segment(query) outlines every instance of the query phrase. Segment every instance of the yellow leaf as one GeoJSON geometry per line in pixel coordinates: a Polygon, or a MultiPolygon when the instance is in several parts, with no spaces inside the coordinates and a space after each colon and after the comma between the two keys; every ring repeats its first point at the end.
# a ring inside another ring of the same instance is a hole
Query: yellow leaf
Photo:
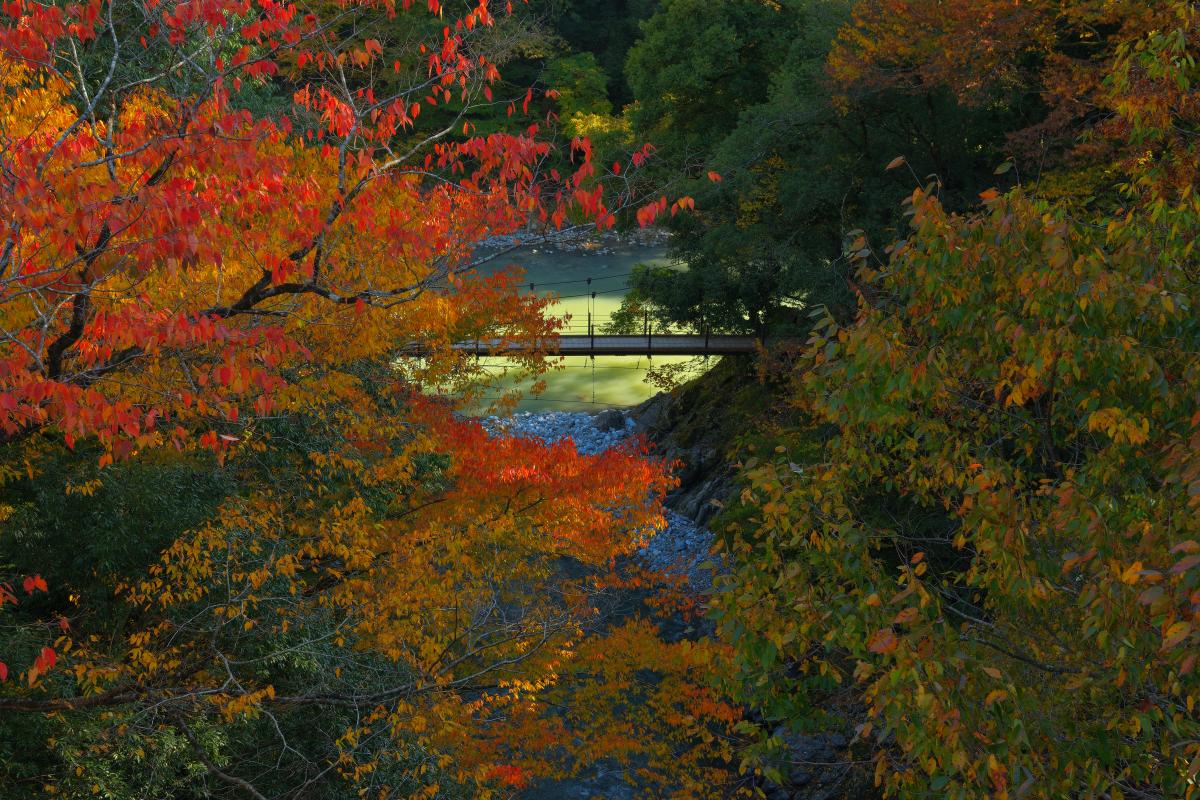
{"type": "Polygon", "coordinates": [[[1167,629],[1162,646],[1164,650],[1174,646],[1183,641],[1191,632],[1191,623],[1181,621],[1173,624],[1167,629]]]}

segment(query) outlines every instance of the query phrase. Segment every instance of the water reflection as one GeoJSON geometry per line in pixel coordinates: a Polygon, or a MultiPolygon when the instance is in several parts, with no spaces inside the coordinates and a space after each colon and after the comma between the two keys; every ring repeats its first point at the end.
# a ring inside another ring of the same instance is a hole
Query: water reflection
{"type": "MultiPolygon", "coordinates": [[[[570,314],[573,332],[585,333],[589,311],[594,320],[603,323],[618,309],[627,289],[627,276],[637,264],[669,265],[665,246],[606,242],[601,252],[581,252],[529,247],[514,251],[491,263],[488,269],[497,270],[507,265],[516,265],[526,270],[525,282],[532,284],[535,293],[559,295],[560,301],[551,311],[556,315],[570,314]]],[[[538,396],[528,395],[528,383],[519,386],[526,392],[517,409],[522,411],[573,410],[597,410],[604,407],[635,405],[659,391],[644,380],[648,366],[689,361],[685,356],[649,358],[645,356],[606,356],[594,358],[573,356],[562,359],[562,367],[545,376],[546,390],[538,396]]],[[[490,369],[500,373],[506,359],[486,358],[482,362],[490,369]]]]}

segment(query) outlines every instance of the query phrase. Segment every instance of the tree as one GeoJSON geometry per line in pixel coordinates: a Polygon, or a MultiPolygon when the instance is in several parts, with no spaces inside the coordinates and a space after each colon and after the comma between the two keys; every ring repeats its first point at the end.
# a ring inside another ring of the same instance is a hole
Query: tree
{"type": "Polygon", "coordinates": [[[1035,175],[1081,144],[1078,131],[1091,124],[1096,105],[1103,105],[1104,84],[1118,46],[1149,30],[1171,25],[1171,4],[1096,0],[1040,0],[1017,4],[988,0],[977,3],[934,4],[918,0],[870,0],[855,5],[853,19],[839,34],[829,60],[830,71],[837,83],[841,102],[884,88],[919,91],[928,86],[945,87],[968,106],[981,107],[1008,101],[1015,94],[1036,98],[1040,106],[1020,125],[1010,128],[1010,147],[1022,160],[1028,175],[1035,175]]]}
{"type": "MultiPolygon", "coordinates": [[[[381,308],[372,325],[380,333],[389,306],[433,300],[426,292],[465,266],[466,243],[494,228],[511,226],[537,205],[533,166],[546,149],[526,135],[441,144],[453,131],[437,130],[423,143],[410,132],[421,105],[447,99],[450,84],[468,94],[484,89],[495,70],[470,56],[471,34],[446,34],[439,52],[430,53],[432,76],[392,97],[375,97],[368,86],[351,91],[337,76],[378,70],[379,40],[346,51],[314,18],[297,18],[294,8],[271,7],[251,22],[220,3],[198,17],[194,7],[120,5],[10,6],[0,40],[4,62],[5,220],[0,256],[4,297],[4,360],[0,425],[5,443],[25,447],[38,432],[54,427],[68,443],[93,435],[105,449],[101,462],[169,442],[181,448],[194,432],[210,448],[231,440],[242,409],[269,414],[288,374],[322,338],[305,338],[332,319],[347,319],[369,306],[381,308]],[[274,57],[287,50],[320,64],[326,79],[299,92],[297,114],[279,119],[254,119],[230,99],[279,70],[274,57]],[[463,168],[475,165],[464,182],[418,187],[418,174],[463,168]],[[410,95],[436,87],[442,96],[410,103],[410,95]],[[433,214],[425,221],[411,213],[419,198],[433,214]],[[380,260],[391,265],[385,273],[365,266],[380,260]],[[381,239],[348,235],[375,230],[381,239]],[[302,147],[301,133],[321,145],[302,147]],[[508,203],[509,183],[520,197],[508,203]]],[[[462,294],[478,303],[507,303],[509,324],[532,320],[537,310],[474,281],[462,294]]],[[[392,347],[394,338],[362,337],[363,351],[392,347]]],[[[462,330],[464,315],[443,331],[442,346],[462,330]]],[[[491,19],[485,9],[469,12],[472,30],[491,19]]]]}
{"type": "Polygon", "coordinates": [[[625,75],[625,65],[628,52],[638,40],[640,32],[639,25],[656,11],[659,4],[658,0],[535,0],[534,5],[543,8],[549,25],[565,41],[571,53],[592,55],[606,77],[608,99],[616,109],[621,109],[633,99],[625,75]]]}
{"type": "Polygon", "coordinates": [[[916,189],[907,203],[912,227],[884,264],[870,260],[860,241],[858,315],[845,327],[826,316],[813,332],[793,399],[810,423],[749,473],[748,508],[756,525],[731,532],[729,544],[739,566],[717,609],[721,626],[737,645],[742,674],[731,683],[772,715],[792,715],[793,725],[819,718],[821,699],[835,687],[851,687],[867,711],[857,736],[875,751],[876,779],[889,795],[904,797],[1193,797],[1199,764],[1195,664],[1200,412],[1195,391],[1200,334],[1192,309],[1199,300],[1193,242],[1200,215],[1190,184],[1195,175],[1195,4],[1177,1],[1158,9],[1171,26],[1142,31],[1112,49],[1108,78],[1095,91],[1094,153],[1106,154],[1122,210],[1039,199],[1031,188],[982,192],[982,208],[961,215],[946,211],[931,185],[916,189]]]}
{"type": "Polygon", "coordinates": [[[644,35],[630,51],[625,69],[635,100],[629,112],[635,134],[652,140],[670,164],[695,176],[713,142],[714,133],[733,129],[739,110],[764,97],[772,66],[791,27],[786,11],[755,0],[714,4],[693,0],[670,0],[642,25],[644,35]]]}
{"type": "Polygon", "coordinates": [[[579,456],[570,444],[491,437],[432,392],[472,388],[479,369],[454,343],[483,337],[528,343],[519,361],[536,372],[558,324],[506,274],[483,278],[473,273],[473,243],[537,220],[561,226],[568,212],[608,228],[624,199],[607,195],[583,140],[572,144],[573,175],[550,174],[551,147],[536,124],[517,132],[472,136],[469,112],[489,99],[498,71],[486,54],[493,17],[487,3],[427,4],[443,23],[421,44],[388,18],[411,5],[358,3],[311,10],[273,2],[93,2],[58,6],[13,2],[0,11],[0,195],[7,213],[0,229],[0,418],[4,516],[18,533],[0,546],[33,600],[5,610],[4,658],[25,667],[0,684],[5,741],[47,743],[36,755],[4,764],[16,786],[49,786],[64,796],[344,796],[346,791],[486,797],[527,783],[510,743],[490,741],[481,730],[553,678],[571,657],[607,571],[662,523],[659,502],[670,481],[637,445],[595,457],[579,456]],[[40,506],[57,495],[73,526],[40,506]],[[293,104],[277,101],[291,81],[293,104]]]}
{"type": "Polygon", "coordinates": [[[569,120],[577,114],[611,114],[612,108],[607,96],[606,78],[592,53],[579,53],[554,59],[548,62],[545,77],[546,82],[558,93],[558,107],[562,116],[569,120]]]}
{"type": "Polygon", "coordinates": [[[705,24],[705,17],[682,3],[657,39],[648,34],[645,59],[655,59],[653,78],[643,78],[647,93],[634,117],[649,131],[679,128],[678,118],[694,126],[692,178],[680,188],[697,199],[698,211],[669,221],[675,235],[670,252],[688,269],[666,281],[648,275],[635,281],[637,294],[657,305],[665,322],[698,324],[702,308],[705,322],[732,330],[796,335],[807,328],[808,308],[825,305],[841,316],[854,311],[848,281],[852,272],[842,252],[862,231],[870,241],[888,241],[902,230],[897,205],[912,174],[939,176],[944,203],[960,209],[992,180],[992,170],[1006,159],[1006,133],[1036,111],[1029,100],[1010,92],[982,109],[965,105],[944,87],[876,85],[849,93],[832,84],[828,63],[840,31],[852,18],[852,4],[835,0],[794,0],[772,6],[758,3],[728,4],[707,14],[732,15],[735,8],[753,9],[755,16],[738,29],[748,51],[763,60],[727,86],[725,75],[709,75],[694,59],[707,59],[712,48],[696,48],[693,42],[706,36],[685,26],[705,24]],[[902,153],[908,166],[899,173],[881,168],[902,153]],[[736,83],[754,77],[753,85],[736,83]]]}

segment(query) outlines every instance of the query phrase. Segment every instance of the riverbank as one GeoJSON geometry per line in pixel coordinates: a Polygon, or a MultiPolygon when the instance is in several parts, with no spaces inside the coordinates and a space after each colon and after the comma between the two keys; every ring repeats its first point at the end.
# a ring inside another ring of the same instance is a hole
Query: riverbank
{"type": "Polygon", "coordinates": [[[610,230],[601,232],[591,226],[567,228],[563,230],[521,231],[506,235],[494,236],[477,243],[476,247],[486,255],[489,250],[509,250],[528,247],[568,253],[580,253],[590,255],[607,255],[622,247],[664,248],[670,239],[669,232],[656,227],[640,228],[624,231],[610,230]]]}

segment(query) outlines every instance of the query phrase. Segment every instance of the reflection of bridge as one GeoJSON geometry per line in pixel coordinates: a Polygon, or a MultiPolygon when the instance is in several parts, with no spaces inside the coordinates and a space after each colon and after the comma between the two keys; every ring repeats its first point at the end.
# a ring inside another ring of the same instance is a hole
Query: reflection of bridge
{"type": "MultiPolygon", "coordinates": [[[[563,335],[539,344],[547,352],[560,355],[599,356],[634,355],[691,356],[748,354],[756,352],[759,340],[752,336],[737,335],[658,333],[649,332],[644,335],[563,335]]],[[[528,343],[512,343],[495,339],[464,342],[454,345],[454,349],[484,355],[502,355],[529,349],[528,343]]]]}

